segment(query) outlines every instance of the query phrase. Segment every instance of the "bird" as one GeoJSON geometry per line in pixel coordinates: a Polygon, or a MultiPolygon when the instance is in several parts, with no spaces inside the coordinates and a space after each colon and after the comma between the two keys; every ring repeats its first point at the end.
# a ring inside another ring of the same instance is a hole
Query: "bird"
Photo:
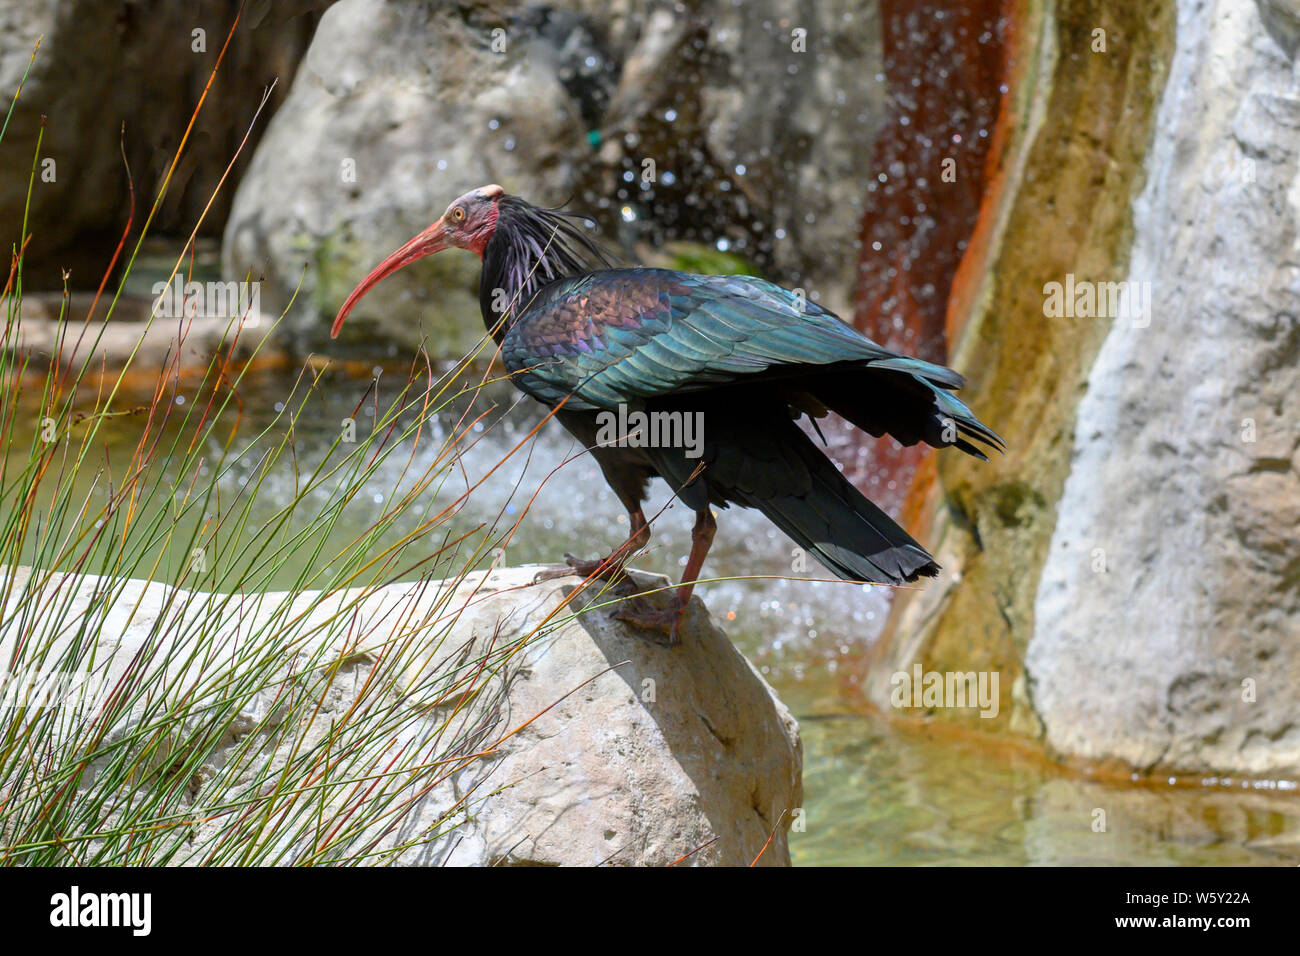
{"type": "Polygon", "coordinates": [[[543,405],[589,451],[628,515],[630,536],[607,556],[589,561],[572,557],[557,573],[623,582],[626,563],[648,545],[651,532],[643,510],[650,481],[659,477],[695,516],[685,568],[665,607],[631,594],[613,613],[655,642],[679,644],[681,621],[715,535],[715,510],[736,506],[758,509],[796,544],[841,579],[894,586],[937,575],[941,567],[919,543],[852,484],[799,423],[806,416],[820,437],[819,419],[832,412],[874,438],[888,435],[905,446],[953,447],[987,462],[986,450],[1005,451],[1005,442],[953,394],[965,380],[949,368],[886,349],[805,296],[753,275],[697,275],[668,269],[616,265],[579,224],[591,219],[569,209],[536,206],[492,183],[462,194],[433,223],[378,264],[345,299],[330,328],[333,339],[362,297],[393,272],[449,248],[471,251],[481,259],[480,303],[484,324],[514,385],[543,405]],[[609,435],[611,415],[630,422],[638,412],[641,420],[701,422],[692,448],[683,441],[648,441],[646,435],[609,435]]]}

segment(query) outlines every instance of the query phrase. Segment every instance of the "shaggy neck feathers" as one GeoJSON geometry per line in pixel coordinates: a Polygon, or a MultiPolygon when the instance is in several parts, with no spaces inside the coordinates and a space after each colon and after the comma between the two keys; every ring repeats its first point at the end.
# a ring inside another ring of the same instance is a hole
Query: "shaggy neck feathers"
{"type": "Polygon", "coordinates": [[[499,210],[495,231],[483,250],[483,267],[480,291],[480,304],[485,326],[499,343],[518,315],[525,310],[539,290],[552,282],[589,272],[594,264],[608,265],[608,259],[573,221],[586,218],[572,213],[535,207],[515,197],[505,196],[498,202],[499,210]]]}

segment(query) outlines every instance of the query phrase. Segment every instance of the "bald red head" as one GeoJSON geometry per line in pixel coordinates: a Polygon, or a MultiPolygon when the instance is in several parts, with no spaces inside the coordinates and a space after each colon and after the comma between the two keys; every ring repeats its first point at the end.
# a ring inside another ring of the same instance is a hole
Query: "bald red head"
{"type": "Polygon", "coordinates": [[[331,337],[336,338],[346,318],[363,296],[382,280],[412,262],[451,247],[471,250],[482,258],[486,246],[495,232],[498,218],[498,201],[506,194],[500,185],[490,184],[467,192],[452,202],[441,218],[382,261],[350,294],[332,324],[331,337]]]}

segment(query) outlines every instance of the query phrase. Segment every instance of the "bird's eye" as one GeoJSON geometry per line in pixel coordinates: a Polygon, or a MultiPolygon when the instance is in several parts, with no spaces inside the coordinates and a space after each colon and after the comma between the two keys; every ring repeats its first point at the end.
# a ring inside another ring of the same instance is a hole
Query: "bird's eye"
{"type": "Polygon", "coordinates": [[[461,222],[465,219],[466,215],[465,211],[463,207],[456,207],[452,212],[451,216],[454,222],[461,222]]]}

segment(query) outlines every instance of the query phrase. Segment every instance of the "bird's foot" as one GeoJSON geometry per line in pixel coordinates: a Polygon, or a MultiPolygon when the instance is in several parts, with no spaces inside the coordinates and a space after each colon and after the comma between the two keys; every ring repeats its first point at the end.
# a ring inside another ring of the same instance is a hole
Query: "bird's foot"
{"type": "Polygon", "coordinates": [[[623,578],[623,563],[612,556],[601,559],[584,560],[567,553],[564,556],[566,565],[540,571],[534,578],[534,583],[565,577],[576,576],[584,578],[596,578],[616,583],[623,578]]]}
{"type": "Polygon", "coordinates": [[[613,617],[649,634],[637,636],[665,646],[674,646],[680,643],[679,628],[684,609],[674,598],[667,608],[654,607],[643,596],[634,596],[621,602],[612,613],[613,617]]]}
{"type": "Polygon", "coordinates": [[[566,553],[565,560],[575,573],[585,578],[592,577],[609,580],[615,580],[622,575],[622,562],[612,556],[601,559],[588,560],[580,559],[566,553]]]}

